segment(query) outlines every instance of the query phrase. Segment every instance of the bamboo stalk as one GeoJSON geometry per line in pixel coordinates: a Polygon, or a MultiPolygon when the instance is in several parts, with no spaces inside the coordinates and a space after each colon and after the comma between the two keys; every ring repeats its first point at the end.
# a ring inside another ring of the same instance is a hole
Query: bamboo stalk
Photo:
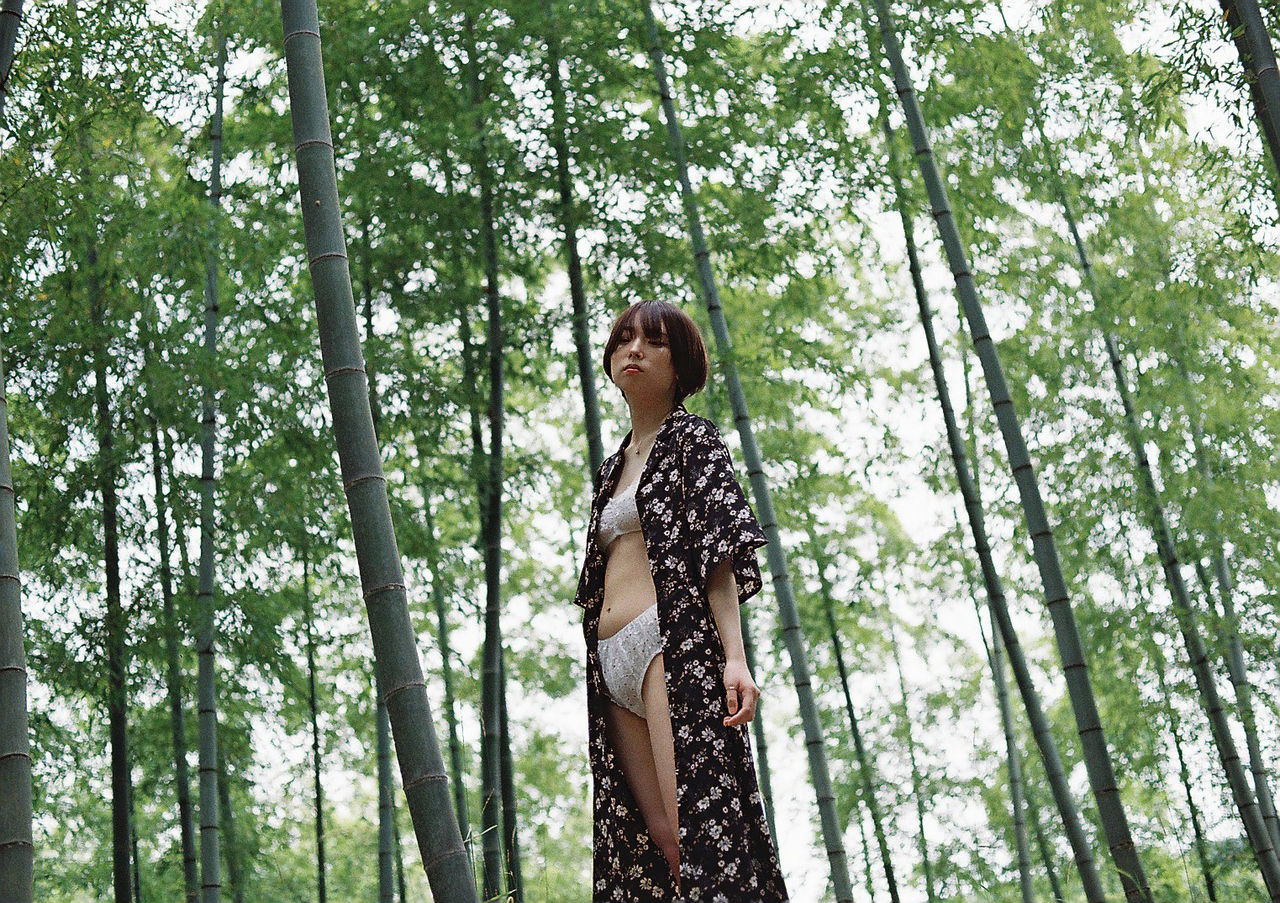
{"type": "Polygon", "coordinates": [[[340,209],[324,79],[316,0],[282,0],[281,9],[291,113],[308,256],[315,295],[324,373],[374,649],[375,665],[388,709],[405,792],[433,897],[459,903],[477,903],[468,860],[449,801],[449,790],[408,610],[406,590],[368,398],[368,388],[358,333],[340,209]]]}
{"type": "Polygon", "coordinates": [[[220,861],[220,821],[217,764],[218,760],[216,666],[215,505],[216,407],[213,380],[216,369],[216,343],[219,309],[219,247],[218,230],[221,207],[222,128],[227,44],[225,23],[219,21],[214,113],[210,137],[212,161],[210,199],[213,212],[206,262],[204,353],[204,376],[202,388],[201,447],[202,452],[197,650],[198,668],[199,796],[201,853],[201,903],[218,903],[221,888],[220,861]]]}
{"type": "Polygon", "coordinates": [[[547,54],[547,81],[552,103],[552,122],[549,138],[556,157],[556,177],[559,196],[559,209],[572,306],[572,330],[584,407],[584,422],[588,440],[589,460],[593,481],[599,472],[604,460],[598,396],[595,379],[595,362],[591,346],[589,330],[590,325],[577,232],[577,216],[570,171],[571,158],[568,143],[568,119],[564,86],[560,72],[561,57],[559,31],[555,8],[556,0],[543,0],[547,54]]]}
{"type": "Polygon", "coordinates": [[[783,635],[789,653],[805,737],[812,779],[837,903],[851,903],[853,893],[825,750],[822,728],[811,683],[808,656],[774,508],[733,355],[729,332],[711,266],[696,196],[691,186],[683,136],[670,90],[659,31],[650,0],[641,4],[648,33],[649,53],[666,122],[670,148],[676,168],[698,275],[698,286],[707,310],[724,373],[734,421],[740,436],[748,474],[761,524],[768,539],[767,559],[779,607],[783,635]]]}
{"type": "Polygon", "coordinates": [[[1112,856],[1127,899],[1152,903],[1152,896],[1127,819],[1088,672],[1088,666],[1038,484],[996,348],[989,331],[962,240],[953,217],[942,176],[934,158],[924,119],[910,81],[887,0],[874,0],[882,43],[887,53],[919,165],[978,357],[981,363],[1007,452],[1009,463],[1019,493],[1067,681],[1068,692],[1085,756],[1086,768],[1112,856]]]}

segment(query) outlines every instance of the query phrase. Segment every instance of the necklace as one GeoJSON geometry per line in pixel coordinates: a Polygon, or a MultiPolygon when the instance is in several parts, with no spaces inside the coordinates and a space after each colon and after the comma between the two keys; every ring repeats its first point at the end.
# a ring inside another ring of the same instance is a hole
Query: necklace
{"type": "Polygon", "coordinates": [[[659,429],[648,435],[642,441],[637,441],[634,435],[629,446],[635,450],[635,455],[638,456],[641,454],[641,445],[645,442],[649,442],[654,439],[661,430],[661,425],[659,429]]]}

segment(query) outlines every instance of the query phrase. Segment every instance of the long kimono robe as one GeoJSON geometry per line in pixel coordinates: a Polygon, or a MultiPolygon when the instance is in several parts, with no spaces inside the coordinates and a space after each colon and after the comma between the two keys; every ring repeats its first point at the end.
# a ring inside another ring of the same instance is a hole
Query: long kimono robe
{"type": "MultiPolygon", "coordinates": [[[[760,590],[762,583],[755,550],[767,540],[735,476],[727,447],[713,423],[677,405],[662,424],[637,484],[636,500],[655,589],[674,745],[679,833],[681,899],[690,903],[779,903],[788,899],[762,805],[745,724],[727,727],[722,722],[728,714],[723,678],[726,655],[706,594],[708,575],[730,557],[740,604],[760,590]]],[[[590,759],[593,782],[593,903],[669,903],[677,899],[669,865],[649,833],[606,731],[604,685],[598,653],[598,628],[604,593],[605,559],[597,537],[601,510],[617,486],[629,433],[616,452],[602,464],[591,510],[585,560],[574,602],[584,608],[590,759]]]]}

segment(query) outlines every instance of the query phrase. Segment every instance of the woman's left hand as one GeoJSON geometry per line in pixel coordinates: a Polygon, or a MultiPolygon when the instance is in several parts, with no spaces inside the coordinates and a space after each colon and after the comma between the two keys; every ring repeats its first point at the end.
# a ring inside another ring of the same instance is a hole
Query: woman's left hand
{"type": "Polygon", "coordinates": [[[724,719],[725,726],[733,726],[747,723],[753,719],[760,692],[752,677],[745,661],[731,659],[726,664],[724,671],[724,679],[727,707],[730,715],[724,719]]]}

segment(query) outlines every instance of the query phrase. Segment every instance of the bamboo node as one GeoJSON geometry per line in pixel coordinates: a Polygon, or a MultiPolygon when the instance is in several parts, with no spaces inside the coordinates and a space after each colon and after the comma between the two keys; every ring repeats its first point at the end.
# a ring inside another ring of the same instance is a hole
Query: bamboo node
{"type": "Polygon", "coordinates": [[[406,792],[412,788],[431,783],[447,782],[448,776],[442,773],[429,773],[415,778],[403,785],[406,792]]]}
{"type": "Polygon", "coordinates": [[[389,591],[407,591],[406,585],[401,582],[388,582],[368,589],[363,593],[363,597],[367,602],[372,596],[389,591]]]}
{"type": "Polygon", "coordinates": [[[385,477],[380,474],[372,474],[354,478],[348,481],[344,481],[344,491],[348,492],[352,489],[363,483],[372,481],[385,483],[385,477]]]}
{"type": "Polygon", "coordinates": [[[407,683],[386,693],[383,698],[385,703],[393,697],[405,691],[417,688],[421,688],[425,690],[425,682],[420,680],[407,683]]]}

